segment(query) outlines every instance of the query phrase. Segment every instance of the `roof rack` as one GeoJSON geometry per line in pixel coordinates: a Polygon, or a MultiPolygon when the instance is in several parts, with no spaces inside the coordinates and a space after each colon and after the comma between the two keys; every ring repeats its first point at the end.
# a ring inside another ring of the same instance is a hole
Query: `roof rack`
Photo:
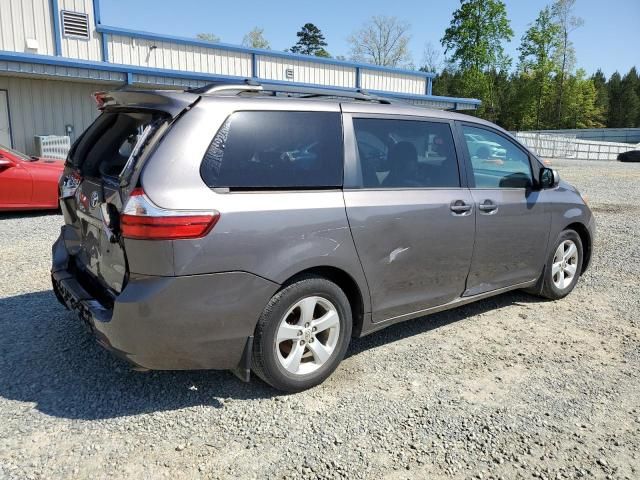
{"type": "Polygon", "coordinates": [[[371,94],[361,89],[352,90],[336,88],[318,87],[309,87],[289,85],[277,85],[263,84],[251,79],[237,82],[213,82],[202,87],[187,90],[190,92],[204,96],[225,95],[233,94],[238,95],[245,93],[260,93],[275,96],[279,94],[284,94],[291,97],[304,98],[337,97],[363,101],[376,102],[383,104],[391,104],[392,100],[371,94]]]}

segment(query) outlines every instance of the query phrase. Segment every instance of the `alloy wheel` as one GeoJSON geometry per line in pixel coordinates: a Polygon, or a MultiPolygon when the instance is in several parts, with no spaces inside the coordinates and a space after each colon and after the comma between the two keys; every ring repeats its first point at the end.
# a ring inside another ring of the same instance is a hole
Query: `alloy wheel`
{"type": "Polygon", "coordinates": [[[578,256],[578,250],[575,243],[571,240],[564,240],[557,248],[554,255],[552,266],[552,279],[555,286],[559,289],[563,290],[570,286],[577,272],[578,256]]]}
{"type": "Polygon", "coordinates": [[[314,372],[328,361],[337,346],[340,332],[340,318],[336,307],[327,299],[317,296],[308,296],[295,303],[281,319],[277,332],[275,349],[280,363],[290,374],[303,375],[314,372]]]}

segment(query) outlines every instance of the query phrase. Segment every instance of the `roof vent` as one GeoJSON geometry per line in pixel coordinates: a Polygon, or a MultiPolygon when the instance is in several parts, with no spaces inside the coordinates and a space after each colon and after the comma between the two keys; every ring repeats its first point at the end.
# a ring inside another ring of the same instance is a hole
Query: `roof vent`
{"type": "Polygon", "coordinates": [[[62,10],[61,13],[63,35],[88,39],[89,37],[89,23],[87,14],[62,10]]]}

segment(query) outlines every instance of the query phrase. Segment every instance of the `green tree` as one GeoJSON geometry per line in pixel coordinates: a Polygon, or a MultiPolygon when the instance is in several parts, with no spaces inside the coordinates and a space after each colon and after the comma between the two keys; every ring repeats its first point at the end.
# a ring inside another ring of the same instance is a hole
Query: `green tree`
{"type": "Polygon", "coordinates": [[[264,34],[264,28],[255,27],[243,37],[242,45],[246,47],[264,49],[270,49],[270,45],[269,41],[265,39],[264,34]]]}
{"type": "Polygon", "coordinates": [[[512,39],[513,33],[507,16],[505,4],[500,0],[461,0],[461,7],[454,12],[450,25],[446,30],[441,42],[445,50],[445,54],[450,54],[450,58],[459,65],[462,70],[474,70],[478,72],[483,72],[490,68],[505,69],[509,66],[509,60],[504,51],[503,42],[512,39]]]}
{"type": "Polygon", "coordinates": [[[212,33],[198,33],[197,35],[196,33],[196,38],[200,40],[216,43],[220,42],[220,38],[216,35],[212,33]]]}
{"type": "Polygon", "coordinates": [[[312,23],[307,23],[297,32],[298,42],[289,50],[293,53],[297,53],[307,55],[312,55],[322,57],[328,57],[332,56],[325,50],[327,43],[320,29],[312,23]]]}
{"type": "Polygon", "coordinates": [[[604,126],[603,121],[603,112],[597,105],[597,93],[594,82],[590,79],[586,77],[586,72],[580,68],[575,74],[566,78],[565,93],[565,104],[564,115],[559,126],[561,128],[596,128],[604,126]]]}
{"type": "Polygon", "coordinates": [[[596,104],[602,113],[604,119],[608,118],[609,108],[609,99],[607,85],[607,80],[604,74],[601,69],[598,69],[595,74],[592,75],[591,79],[593,83],[596,90],[596,104]]]}
{"type": "Polygon", "coordinates": [[[549,96],[552,86],[552,80],[551,75],[555,68],[554,56],[561,43],[561,28],[553,19],[550,7],[545,7],[539,14],[535,21],[524,34],[519,48],[520,56],[520,63],[519,68],[523,74],[523,78],[528,78],[534,83],[533,87],[527,90],[528,97],[535,105],[535,118],[533,126],[536,130],[542,128],[541,124],[545,99],[549,96]]]}
{"type": "Polygon", "coordinates": [[[500,0],[461,0],[461,6],[454,12],[450,25],[446,30],[441,43],[450,58],[462,72],[461,86],[462,90],[459,94],[481,98],[484,102],[479,113],[495,121],[497,112],[496,95],[494,84],[495,75],[489,73],[507,70],[510,64],[510,60],[504,51],[503,42],[510,40],[513,34],[507,15],[505,4],[500,0]]]}
{"type": "Polygon", "coordinates": [[[570,37],[571,32],[585,24],[582,18],[573,15],[576,0],[555,0],[551,8],[554,20],[560,28],[561,42],[559,50],[558,48],[557,60],[559,67],[559,72],[557,84],[556,116],[557,122],[561,122],[564,97],[564,86],[566,77],[572,73],[575,63],[575,52],[570,37]]]}
{"type": "Polygon", "coordinates": [[[640,110],[640,99],[637,92],[637,86],[639,82],[638,75],[635,67],[632,67],[630,71],[622,78],[621,93],[621,102],[624,107],[621,116],[621,127],[634,127],[639,126],[638,121],[640,110]]]}
{"type": "Polygon", "coordinates": [[[620,74],[616,71],[611,76],[607,85],[608,89],[609,107],[608,112],[607,127],[612,128],[622,127],[624,122],[624,105],[622,101],[622,80],[620,74]]]}

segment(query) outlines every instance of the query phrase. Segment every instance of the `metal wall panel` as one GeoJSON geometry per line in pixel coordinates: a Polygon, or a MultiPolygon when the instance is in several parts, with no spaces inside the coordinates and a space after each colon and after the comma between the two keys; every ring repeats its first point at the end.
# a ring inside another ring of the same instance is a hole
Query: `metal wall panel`
{"type": "Polygon", "coordinates": [[[258,78],[273,80],[324,85],[330,86],[356,88],[356,69],[353,67],[302,60],[291,58],[273,57],[260,54],[257,58],[257,74],[258,78]],[[287,78],[286,72],[290,68],[293,72],[293,78],[287,78]]]}
{"type": "Polygon", "coordinates": [[[156,68],[235,76],[246,77],[251,77],[251,55],[246,53],[197,46],[165,41],[160,41],[117,35],[108,35],[108,41],[109,59],[111,63],[133,65],[156,68]]]}
{"type": "Polygon", "coordinates": [[[65,126],[72,125],[74,131],[71,137],[72,142],[86,129],[99,113],[92,98],[93,92],[109,88],[102,84],[95,84],[65,81],[43,80],[0,76],[0,89],[7,90],[8,94],[10,115],[14,148],[31,155],[35,154],[34,135],[66,135],[65,126]]]}
{"type": "Polygon", "coordinates": [[[18,74],[22,76],[30,76],[40,78],[44,76],[62,79],[66,79],[82,81],[106,81],[118,83],[124,83],[126,80],[126,75],[121,72],[106,71],[93,69],[69,67],[58,65],[49,65],[38,63],[3,61],[0,60],[0,75],[5,74],[18,74]]]}
{"type": "Polygon", "coordinates": [[[360,70],[361,76],[360,85],[363,89],[415,94],[424,95],[426,91],[426,78],[421,76],[415,76],[408,74],[395,73],[386,71],[369,70],[363,68],[360,70]]]}
{"type": "Polygon", "coordinates": [[[62,36],[61,45],[62,43],[62,54],[66,57],[79,59],[99,61],[102,60],[101,41],[100,33],[95,30],[95,23],[92,0],[59,0],[59,9],[88,14],[90,34],[89,39],[62,36]]]}
{"type": "Polygon", "coordinates": [[[0,50],[12,51],[36,54],[54,55],[55,51],[51,11],[50,0],[0,0],[0,50]],[[27,39],[37,40],[38,49],[27,49],[27,39]]]}
{"type": "Polygon", "coordinates": [[[167,77],[152,75],[133,74],[133,82],[136,87],[147,87],[151,88],[156,87],[174,87],[178,89],[201,87],[211,82],[199,80],[194,80],[188,79],[167,77]]]}

